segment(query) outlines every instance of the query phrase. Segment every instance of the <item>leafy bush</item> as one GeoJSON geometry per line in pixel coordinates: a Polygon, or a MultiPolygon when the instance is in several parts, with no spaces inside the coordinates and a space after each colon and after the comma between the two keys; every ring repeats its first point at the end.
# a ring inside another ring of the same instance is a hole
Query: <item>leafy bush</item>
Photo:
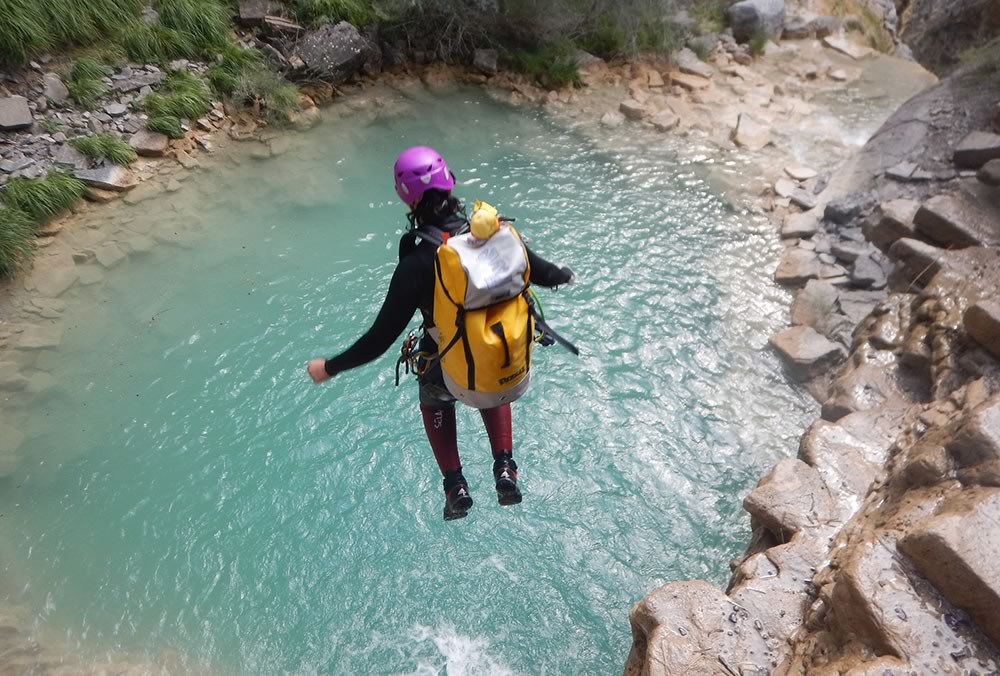
{"type": "Polygon", "coordinates": [[[199,78],[185,72],[175,71],[168,75],[158,92],[149,95],[143,101],[143,109],[153,117],[172,117],[184,119],[195,119],[204,115],[211,109],[211,95],[207,84],[199,78]]]}
{"type": "Polygon", "coordinates": [[[206,51],[220,49],[228,42],[230,34],[229,19],[229,10],[220,0],[158,0],[157,7],[162,25],[184,35],[194,49],[206,51]]]}
{"type": "Polygon", "coordinates": [[[41,179],[14,178],[9,182],[1,198],[5,206],[24,212],[37,222],[42,222],[55,214],[67,209],[83,195],[84,184],[72,176],[63,172],[54,171],[41,179]]]}
{"type": "Polygon", "coordinates": [[[195,49],[191,40],[186,34],[159,24],[149,25],[140,20],[134,20],[123,26],[116,39],[130,60],[145,63],[162,63],[174,59],[194,55],[195,49]]]}
{"type": "Polygon", "coordinates": [[[106,88],[102,80],[106,73],[105,67],[96,59],[89,56],[85,56],[78,59],[72,66],[66,78],[66,84],[71,96],[77,104],[85,108],[90,109],[94,107],[99,99],[105,92],[106,88]]]}
{"type": "Polygon", "coordinates": [[[146,128],[150,131],[161,133],[172,139],[179,139],[184,137],[185,133],[178,118],[170,115],[159,115],[150,117],[146,123],[146,128]]]}
{"type": "Polygon", "coordinates": [[[538,51],[519,50],[512,53],[509,58],[512,66],[515,70],[530,76],[546,87],[556,89],[570,84],[577,86],[582,85],[575,56],[575,49],[571,43],[564,41],[551,43],[538,51]]]}
{"type": "Polygon", "coordinates": [[[300,20],[306,23],[315,24],[327,22],[334,23],[341,21],[347,21],[356,26],[363,26],[372,22],[378,18],[376,12],[371,3],[364,0],[295,0],[295,11],[300,20]]]}
{"type": "Polygon", "coordinates": [[[679,45],[679,39],[674,30],[673,26],[664,21],[663,17],[657,13],[649,12],[644,12],[640,15],[636,33],[636,51],[654,52],[658,54],[668,54],[676,50],[679,45]]]}
{"type": "Polygon", "coordinates": [[[29,215],[21,210],[0,205],[0,276],[8,276],[18,269],[23,262],[30,257],[34,250],[32,245],[33,235],[35,224],[29,215]]]}
{"type": "Polygon", "coordinates": [[[273,70],[267,69],[247,71],[239,77],[233,96],[234,100],[243,104],[256,104],[260,105],[269,121],[276,123],[287,121],[289,113],[299,108],[299,91],[295,86],[289,83],[273,70]]]}
{"type": "Polygon", "coordinates": [[[77,137],[69,141],[71,145],[83,154],[97,160],[106,160],[119,165],[129,165],[137,159],[137,153],[130,145],[121,139],[111,134],[96,134],[92,136],[77,137]]]}
{"type": "Polygon", "coordinates": [[[751,38],[748,45],[751,53],[755,56],[759,56],[765,53],[767,44],[769,40],[767,34],[762,31],[757,31],[751,38]]]}

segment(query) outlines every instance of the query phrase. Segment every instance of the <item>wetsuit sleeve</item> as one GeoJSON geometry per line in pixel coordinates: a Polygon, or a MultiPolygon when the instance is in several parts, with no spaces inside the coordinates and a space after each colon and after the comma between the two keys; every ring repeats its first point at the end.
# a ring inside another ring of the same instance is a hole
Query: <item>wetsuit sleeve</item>
{"type": "Polygon", "coordinates": [[[537,255],[532,252],[531,249],[526,247],[530,269],[530,284],[549,288],[568,283],[573,275],[572,271],[566,267],[561,268],[537,255]]]}
{"type": "Polygon", "coordinates": [[[332,376],[340,372],[359,367],[376,359],[388,350],[405,329],[417,309],[420,296],[419,276],[415,276],[408,259],[399,264],[393,274],[385,300],[371,328],[349,348],[337,356],[327,360],[325,366],[327,373],[332,376]]]}

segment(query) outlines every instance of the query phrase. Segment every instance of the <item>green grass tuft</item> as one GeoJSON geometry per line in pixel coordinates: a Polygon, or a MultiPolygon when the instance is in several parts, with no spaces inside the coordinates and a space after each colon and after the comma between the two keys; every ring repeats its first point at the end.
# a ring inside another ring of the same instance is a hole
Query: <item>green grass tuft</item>
{"type": "Polygon", "coordinates": [[[137,159],[137,153],[130,145],[121,139],[111,134],[96,134],[92,136],[83,136],[72,139],[69,143],[84,155],[97,160],[106,160],[122,166],[130,164],[137,159]]]}
{"type": "Polygon", "coordinates": [[[172,139],[179,139],[184,137],[185,133],[178,118],[170,115],[156,115],[149,118],[146,123],[146,128],[150,131],[164,134],[172,139]]]}
{"type": "Polygon", "coordinates": [[[535,79],[544,86],[551,89],[557,89],[568,85],[581,86],[582,82],[575,59],[575,47],[566,40],[552,43],[537,51],[518,50],[510,54],[509,59],[514,69],[535,79]]]}
{"type": "Polygon", "coordinates": [[[185,35],[195,50],[209,51],[223,48],[229,40],[230,32],[230,12],[226,5],[218,0],[159,0],[157,4],[161,25],[185,35]]]}
{"type": "Polygon", "coordinates": [[[21,65],[28,61],[31,55],[48,47],[52,42],[52,36],[47,27],[45,12],[37,0],[0,0],[0,64],[21,65]]]}
{"type": "Polygon", "coordinates": [[[88,109],[95,107],[99,99],[105,92],[106,88],[102,80],[106,73],[105,67],[96,59],[90,56],[86,56],[78,59],[72,66],[66,78],[66,85],[74,101],[83,108],[88,109]]]}
{"type": "Polygon", "coordinates": [[[287,121],[288,113],[299,108],[299,93],[297,88],[289,83],[270,67],[260,50],[242,48],[232,43],[222,51],[222,60],[210,68],[206,76],[217,95],[228,97],[234,102],[240,105],[258,105],[273,124],[287,121]]]}
{"type": "Polygon", "coordinates": [[[117,35],[117,41],[129,59],[143,63],[164,63],[170,60],[194,55],[196,51],[192,41],[186,34],[159,24],[150,26],[139,19],[125,25],[117,35]]]}
{"type": "Polygon", "coordinates": [[[625,55],[627,48],[627,34],[614,15],[604,14],[591,22],[584,30],[582,34],[575,42],[582,49],[605,60],[611,60],[625,55]]]}
{"type": "Polygon", "coordinates": [[[221,96],[232,96],[239,85],[240,78],[250,72],[267,68],[263,54],[257,49],[245,49],[235,44],[228,44],[221,52],[221,61],[210,67],[206,75],[211,86],[215,92],[221,96]]]}
{"type": "Polygon", "coordinates": [[[294,8],[297,16],[301,21],[308,24],[335,23],[342,21],[347,21],[356,26],[363,26],[376,20],[378,16],[371,2],[364,0],[296,0],[294,8]]]}
{"type": "Polygon", "coordinates": [[[691,18],[695,23],[695,32],[699,34],[720,33],[725,29],[727,22],[726,11],[737,0],[702,0],[692,4],[688,11],[691,18]]]}
{"type": "Polygon", "coordinates": [[[37,179],[16,178],[11,180],[0,198],[7,207],[23,211],[37,222],[43,222],[52,216],[69,208],[84,193],[84,183],[64,172],[55,171],[49,173],[45,178],[37,179]]]}
{"type": "Polygon", "coordinates": [[[762,56],[765,52],[769,39],[766,33],[759,31],[752,36],[748,44],[751,54],[755,56],[762,56]]]}
{"type": "Polygon", "coordinates": [[[10,276],[16,271],[30,258],[34,251],[32,244],[35,223],[27,213],[17,209],[0,205],[0,276],[10,276]]]}
{"type": "Polygon", "coordinates": [[[211,108],[211,94],[205,81],[188,73],[175,71],[168,75],[158,92],[149,95],[143,101],[143,108],[153,117],[172,117],[193,120],[206,114],[211,108]]]}

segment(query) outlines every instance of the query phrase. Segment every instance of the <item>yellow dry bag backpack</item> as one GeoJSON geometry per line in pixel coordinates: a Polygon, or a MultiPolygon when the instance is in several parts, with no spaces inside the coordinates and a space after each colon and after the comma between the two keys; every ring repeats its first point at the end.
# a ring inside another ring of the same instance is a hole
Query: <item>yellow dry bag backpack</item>
{"type": "MultiPolygon", "coordinates": [[[[434,326],[430,331],[438,346],[438,354],[426,358],[439,360],[444,383],[453,397],[473,407],[487,409],[514,401],[524,394],[529,384],[532,348],[536,341],[546,345],[558,343],[578,356],[577,348],[552,330],[537,309],[529,287],[530,269],[526,248],[516,230],[491,205],[476,201],[469,231],[451,236],[440,229],[424,226],[417,231],[420,237],[438,245],[435,257],[434,326]]],[[[412,333],[405,342],[396,369],[396,382],[398,386],[400,364],[419,373],[427,369],[419,367],[421,353],[413,352],[417,340],[412,333]]]]}

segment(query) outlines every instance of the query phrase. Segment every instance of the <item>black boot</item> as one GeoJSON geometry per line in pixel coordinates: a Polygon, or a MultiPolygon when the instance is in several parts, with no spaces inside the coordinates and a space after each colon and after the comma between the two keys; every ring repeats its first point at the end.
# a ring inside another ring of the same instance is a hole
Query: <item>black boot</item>
{"type": "Polygon", "coordinates": [[[502,507],[521,503],[522,495],[517,484],[517,466],[510,454],[496,456],[493,469],[498,502],[502,507]]]}
{"type": "Polygon", "coordinates": [[[443,486],[445,493],[444,520],[453,520],[465,517],[468,511],[473,505],[473,501],[469,492],[468,485],[460,469],[445,475],[443,486]]]}

